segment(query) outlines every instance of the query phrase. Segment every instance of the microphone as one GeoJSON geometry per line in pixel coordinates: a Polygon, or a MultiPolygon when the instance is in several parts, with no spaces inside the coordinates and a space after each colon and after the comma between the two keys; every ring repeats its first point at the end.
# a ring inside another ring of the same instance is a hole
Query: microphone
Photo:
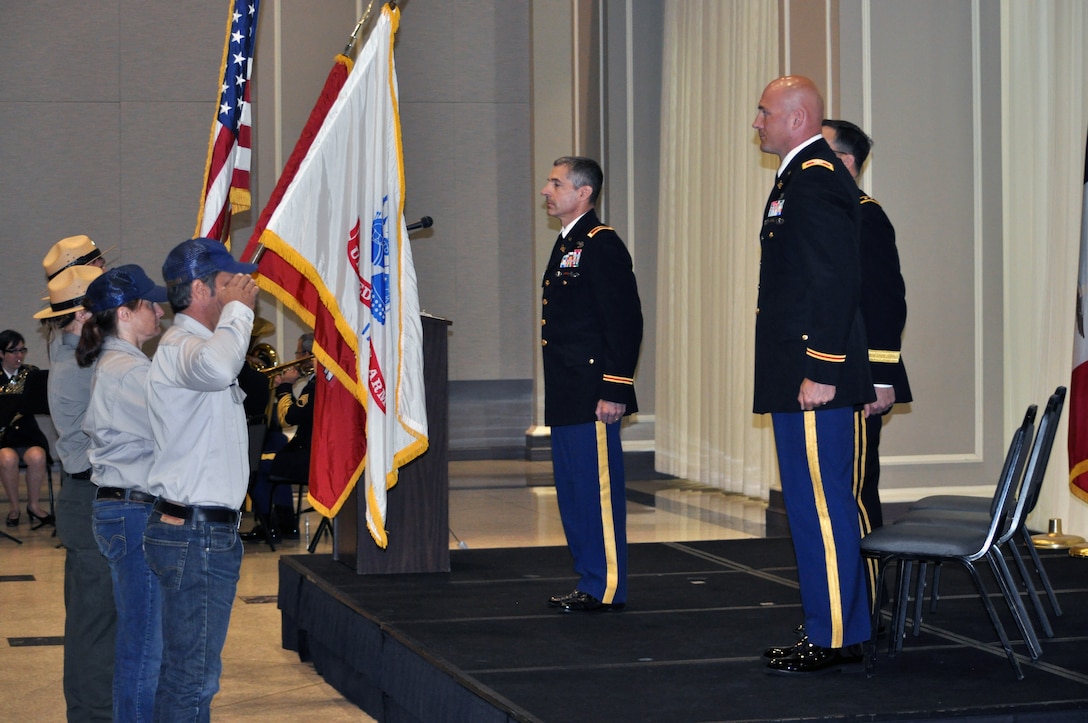
{"type": "Polygon", "coordinates": [[[429,216],[424,216],[418,221],[407,225],[407,230],[409,232],[423,228],[430,228],[433,224],[433,219],[429,216]]]}

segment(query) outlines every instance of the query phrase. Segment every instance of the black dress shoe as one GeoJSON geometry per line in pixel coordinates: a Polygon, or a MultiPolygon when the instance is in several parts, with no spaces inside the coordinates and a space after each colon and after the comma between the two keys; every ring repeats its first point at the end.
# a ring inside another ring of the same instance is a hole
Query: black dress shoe
{"type": "Polygon", "coordinates": [[[763,657],[771,659],[784,658],[802,650],[808,643],[808,636],[804,636],[793,645],[781,647],[772,647],[768,648],[763,651],[763,657]]]}
{"type": "Polygon", "coordinates": [[[576,589],[570,593],[559,595],[553,595],[548,599],[547,606],[555,608],[562,607],[565,602],[574,598],[582,594],[576,589]]]}
{"type": "Polygon", "coordinates": [[[848,665],[859,664],[863,661],[863,651],[860,643],[842,648],[826,648],[806,641],[798,650],[788,656],[771,659],[766,666],[769,673],[783,675],[797,675],[814,674],[837,671],[848,665]]]}
{"type": "Polygon", "coordinates": [[[561,611],[566,613],[577,612],[618,612],[624,609],[626,603],[604,603],[593,596],[583,592],[576,591],[567,599],[561,605],[561,611]]]}
{"type": "Polygon", "coordinates": [[[21,513],[17,511],[14,518],[9,515],[6,519],[6,526],[10,528],[18,527],[20,523],[21,513]]]}

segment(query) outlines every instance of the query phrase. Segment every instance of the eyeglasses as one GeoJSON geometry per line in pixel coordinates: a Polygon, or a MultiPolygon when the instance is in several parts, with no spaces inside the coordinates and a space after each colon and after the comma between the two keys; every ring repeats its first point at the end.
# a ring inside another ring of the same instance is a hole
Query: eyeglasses
{"type": "Polygon", "coordinates": [[[28,351],[27,347],[18,347],[16,348],[6,349],[2,352],[9,354],[23,354],[28,351]]]}

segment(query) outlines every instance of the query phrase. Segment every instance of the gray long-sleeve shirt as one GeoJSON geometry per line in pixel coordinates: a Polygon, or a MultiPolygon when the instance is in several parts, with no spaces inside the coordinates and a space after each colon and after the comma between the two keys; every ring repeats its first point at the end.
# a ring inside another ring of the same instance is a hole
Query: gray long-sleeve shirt
{"type": "Polygon", "coordinates": [[[245,497],[249,479],[248,432],[243,405],[245,396],[237,382],[237,376],[245,359],[253,323],[253,311],[235,300],[224,307],[214,332],[184,313],[177,314],[172,325],[163,335],[152,362],[148,383],[148,405],[155,444],[155,458],[150,475],[150,492],[171,501],[190,505],[217,506],[239,509],[245,497]]]}
{"type": "Polygon", "coordinates": [[[89,402],[94,367],[80,368],[74,358],[79,337],[70,333],[61,333],[50,342],[50,370],[47,386],[47,393],[50,416],[58,433],[55,447],[63,469],[70,474],[80,473],[91,467],[88,455],[91,440],[81,428],[89,402]]]}
{"type": "Polygon", "coordinates": [[[148,411],[146,381],[152,363],[141,350],[130,343],[115,337],[107,337],[103,344],[103,351],[95,367],[89,406],[82,426],[91,441],[90,460],[93,468],[92,479],[97,486],[149,491],[148,480],[154,453],[154,445],[148,411]]]}

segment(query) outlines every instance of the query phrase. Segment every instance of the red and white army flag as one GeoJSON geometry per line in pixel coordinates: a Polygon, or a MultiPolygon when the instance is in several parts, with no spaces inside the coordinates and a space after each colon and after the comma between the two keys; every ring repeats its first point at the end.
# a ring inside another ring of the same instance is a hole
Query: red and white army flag
{"type": "Polygon", "coordinates": [[[335,515],[365,469],[366,526],[379,547],[386,547],[386,491],[396,484],[399,468],[427,450],[428,435],[423,382],[422,334],[416,278],[403,212],[404,182],[397,85],[393,49],[400,11],[386,5],[352,69],[349,60],[340,56],[246,252],[264,245],[258,282],[315,328],[314,352],[322,374],[317,386],[309,494],[313,506],[327,516],[335,515]]]}

